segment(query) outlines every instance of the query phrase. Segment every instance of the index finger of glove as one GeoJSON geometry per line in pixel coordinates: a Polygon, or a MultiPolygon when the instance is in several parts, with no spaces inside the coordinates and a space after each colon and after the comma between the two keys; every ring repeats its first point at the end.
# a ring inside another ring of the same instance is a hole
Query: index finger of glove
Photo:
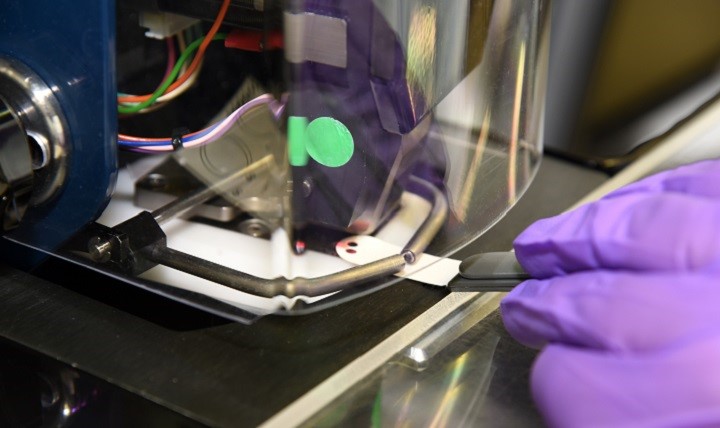
{"type": "Polygon", "coordinates": [[[645,194],[628,194],[610,199],[602,199],[557,216],[538,221],[527,228],[514,240],[514,249],[519,262],[533,277],[544,278],[581,271],[603,269],[620,269],[638,271],[693,271],[703,269],[720,269],[720,212],[720,199],[713,199],[680,193],[649,193],[645,194]]]}

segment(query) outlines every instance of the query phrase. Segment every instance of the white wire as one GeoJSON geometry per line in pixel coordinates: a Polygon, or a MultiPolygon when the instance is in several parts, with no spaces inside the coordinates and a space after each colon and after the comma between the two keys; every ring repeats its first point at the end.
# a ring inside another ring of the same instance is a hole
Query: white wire
{"type": "MultiPolygon", "coordinates": [[[[249,101],[241,106],[224,119],[215,125],[213,129],[205,135],[201,137],[183,144],[183,147],[188,148],[200,146],[214,141],[226,133],[239,118],[250,110],[263,104],[267,104],[277,119],[281,114],[284,108],[284,104],[276,100],[269,94],[263,94],[249,101]]],[[[172,145],[157,145],[153,146],[145,146],[135,147],[134,149],[151,152],[166,152],[175,150],[172,145]]]]}

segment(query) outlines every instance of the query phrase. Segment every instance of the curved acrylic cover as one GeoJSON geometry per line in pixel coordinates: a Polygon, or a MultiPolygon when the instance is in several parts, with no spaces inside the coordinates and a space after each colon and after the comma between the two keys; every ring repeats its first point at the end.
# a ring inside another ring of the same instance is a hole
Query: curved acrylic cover
{"type": "MultiPolygon", "coordinates": [[[[132,266],[132,275],[107,268],[97,254],[90,266],[169,297],[240,320],[234,309],[249,312],[247,319],[268,313],[303,314],[352,299],[393,283],[400,278],[386,273],[361,280],[341,278],[341,287],[320,288],[325,292],[308,298],[296,290],[313,290],[313,279],[346,271],[355,265],[336,251],[337,242],[352,242],[352,236],[368,236],[399,249],[400,260],[410,260],[425,253],[445,258],[472,241],[498,220],[516,202],[531,181],[540,161],[549,11],[545,1],[477,1],[307,0],[293,2],[282,12],[283,50],[285,64],[283,90],[273,94],[252,79],[246,80],[209,123],[236,116],[224,135],[208,145],[183,149],[163,157],[152,155],[122,168],[111,202],[97,222],[101,235],[142,211],[162,212],[170,202],[211,186],[220,196],[197,205],[161,225],[169,249],[188,255],[171,268],[157,262],[171,257],[161,251],[151,251],[150,262],[132,266]],[[246,286],[262,292],[242,292],[218,283],[233,277],[233,271],[271,282],[270,286],[246,286]],[[210,262],[200,267],[193,257],[210,262]],[[277,296],[267,295],[269,289],[279,290],[277,296]]],[[[150,235],[126,224],[121,232],[150,235]]],[[[85,231],[78,248],[94,233],[85,231]]]]}

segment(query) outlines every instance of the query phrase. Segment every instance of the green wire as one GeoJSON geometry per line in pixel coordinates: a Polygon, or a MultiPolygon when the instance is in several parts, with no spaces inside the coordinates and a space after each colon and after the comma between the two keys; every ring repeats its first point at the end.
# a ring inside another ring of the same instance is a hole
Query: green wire
{"type": "Polygon", "coordinates": [[[377,394],[374,401],[371,414],[371,428],[380,428],[382,425],[382,389],[380,389],[377,394]]]}
{"type": "MultiPolygon", "coordinates": [[[[118,112],[122,114],[127,114],[136,113],[145,108],[155,103],[158,98],[162,96],[167,89],[176,79],[183,65],[188,59],[198,48],[202,43],[205,37],[201,37],[190,44],[182,53],[170,74],[152,94],[150,98],[138,104],[126,105],[118,105],[118,112]]],[[[224,40],[227,35],[222,33],[218,33],[213,37],[213,41],[224,40]]]]}

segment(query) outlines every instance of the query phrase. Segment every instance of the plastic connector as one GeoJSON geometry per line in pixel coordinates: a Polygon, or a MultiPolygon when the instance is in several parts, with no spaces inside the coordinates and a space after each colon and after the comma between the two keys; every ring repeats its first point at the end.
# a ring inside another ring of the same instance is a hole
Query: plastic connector
{"type": "Polygon", "coordinates": [[[151,12],[145,11],[140,14],[139,21],[139,25],[147,29],[145,35],[150,38],[163,39],[177,34],[200,21],[198,19],[192,18],[186,16],[163,12],[151,12]]]}

